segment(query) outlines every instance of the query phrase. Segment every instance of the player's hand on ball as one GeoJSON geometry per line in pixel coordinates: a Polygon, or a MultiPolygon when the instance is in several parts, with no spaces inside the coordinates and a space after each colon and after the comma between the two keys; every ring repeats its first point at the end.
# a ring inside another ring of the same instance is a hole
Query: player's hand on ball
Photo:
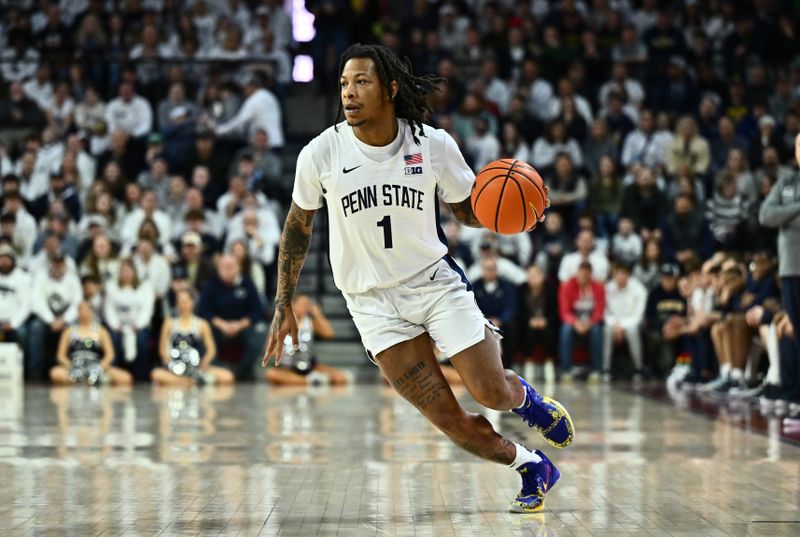
{"type": "Polygon", "coordinates": [[[262,367],[266,367],[271,356],[275,355],[275,365],[278,366],[281,362],[284,350],[284,342],[287,335],[290,335],[294,346],[298,345],[299,338],[298,331],[298,325],[291,304],[284,307],[276,307],[275,313],[270,328],[265,353],[262,360],[262,367]]]}
{"type": "MultiPolygon", "coordinates": [[[[545,197],[545,209],[549,208],[551,204],[549,197],[550,187],[546,185],[544,185],[545,197]]],[[[546,217],[546,211],[544,211],[540,217],[539,216],[538,222],[544,222],[544,221],[546,217]]]]}

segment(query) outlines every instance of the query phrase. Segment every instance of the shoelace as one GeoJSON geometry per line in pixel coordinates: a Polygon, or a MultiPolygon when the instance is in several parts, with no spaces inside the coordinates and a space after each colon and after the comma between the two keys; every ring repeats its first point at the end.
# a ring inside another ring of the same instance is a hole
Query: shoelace
{"type": "MultiPolygon", "coordinates": [[[[520,414],[525,422],[531,427],[538,431],[541,431],[547,428],[540,425],[531,413],[527,412],[535,403],[543,403],[541,395],[537,394],[531,400],[529,391],[529,398],[528,405],[523,410],[524,414],[520,414]]],[[[553,419],[552,415],[547,411],[539,409],[537,404],[533,411],[538,414],[540,413],[553,419]]],[[[544,417],[540,415],[535,418],[541,418],[544,417]]]]}

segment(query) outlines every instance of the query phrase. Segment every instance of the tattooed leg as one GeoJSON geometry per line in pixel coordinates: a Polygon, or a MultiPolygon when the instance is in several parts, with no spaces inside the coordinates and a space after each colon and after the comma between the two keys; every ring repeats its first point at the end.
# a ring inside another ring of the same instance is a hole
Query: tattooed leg
{"type": "Polygon", "coordinates": [[[514,461],[516,454],[515,445],[495,432],[491,424],[482,416],[466,412],[459,404],[445,379],[432,351],[428,334],[424,334],[414,339],[398,344],[380,353],[377,357],[378,364],[383,374],[393,386],[395,390],[418,409],[425,417],[459,446],[479,457],[508,465],[514,461]]]}
{"type": "Polygon", "coordinates": [[[525,399],[525,391],[515,371],[503,369],[500,346],[497,339],[489,328],[485,328],[485,338],[480,342],[458,353],[451,358],[451,362],[461,377],[465,386],[475,400],[484,406],[497,410],[507,410],[521,405],[525,399]]]}

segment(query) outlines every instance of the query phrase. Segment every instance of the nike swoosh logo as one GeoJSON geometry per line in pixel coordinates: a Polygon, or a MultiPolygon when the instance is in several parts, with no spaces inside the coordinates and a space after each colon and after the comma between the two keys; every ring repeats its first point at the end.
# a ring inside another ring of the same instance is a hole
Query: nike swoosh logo
{"type": "Polygon", "coordinates": [[[343,173],[346,174],[362,166],[360,165],[359,165],[352,168],[348,169],[345,167],[343,167],[343,173]]]}
{"type": "Polygon", "coordinates": [[[432,281],[434,278],[438,271],[438,266],[437,268],[434,272],[432,276],[431,274],[430,280],[432,281]]]}
{"type": "Polygon", "coordinates": [[[529,205],[533,212],[537,220],[537,222],[540,217],[540,215],[536,209],[536,208],[533,203],[529,202],[529,205]]]}

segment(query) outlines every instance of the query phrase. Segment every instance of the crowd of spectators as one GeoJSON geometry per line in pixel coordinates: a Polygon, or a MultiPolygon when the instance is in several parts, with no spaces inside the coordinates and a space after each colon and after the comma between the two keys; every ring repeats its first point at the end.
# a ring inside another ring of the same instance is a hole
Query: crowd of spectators
{"type": "MultiPolygon", "coordinates": [[[[794,146],[800,127],[800,19],[790,3],[774,0],[657,3],[653,0],[463,0],[398,2],[307,0],[317,34],[309,45],[318,90],[334,98],[338,54],[351,42],[378,42],[411,59],[415,73],[446,77],[430,100],[432,125],[450,132],[475,171],[498,157],[531,162],[551,188],[551,204],[545,224],[528,234],[501,237],[442,220],[452,255],[467,267],[481,308],[504,332],[506,362],[544,362],[544,376],[570,378],[582,363],[592,379],[623,374],[667,376],[677,363],[688,368],[687,383],[717,380],[710,388],[743,391],[761,380],[757,349],[766,347],[772,364],[797,358],[791,322],[782,310],[775,269],[778,218],[759,218],[759,212],[772,187],[795,178],[794,146]]],[[[211,322],[221,355],[242,353],[261,323],[272,283],[280,219],[289,199],[282,168],[284,98],[291,90],[292,37],[290,17],[281,0],[133,0],[118,2],[11,2],[0,22],[2,229],[0,241],[1,327],[4,337],[27,340],[31,376],[41,375],[56,333],[72,320],[81,297],[94,304],[125,359],[151,355],[156,322],[171,312],[173,292],[189,286],[199,292],[198,311],[211,322]]],[[[798,381],[771,375],[772,383],[797,391],[798,381]]],[[[140,379],[152,364],[128,367],[140,379]]]]}
{"type": "Polygon", "coordinates": [[[291,79],[291,20],[281,1],[142,1],[113,2],[89,1],[2,2],[0,29],[0,222],[0,340],[17,342],[25,349],[25,372],[28,379],[44,379],[55,362],[59,334],[77,323],[80,303],[86,299],[110,334],[116,362],[139,380],[145,380],[159,360],[159,330],[163,320],[175,314],[175,294],[190,288],[197,296],[196,313],[210,323],[216,344],[216,359],[242,378],[252,377],[253,362],[262,349],[267,298],[274,290],[274,261],[288,189],[284,186],[281,151],[285,144],[281,103],[291,79]]]}
{"type": "Polygon", "coordinates": [[[722,393],[760,394],[769,384],[768,396],[798,400],[796,375],[764,383],[767,350],[772,364],[799,356],[790,321],[782,311],[776,263],[778,229],[787,221],[764,216],[762,206],[777,182],[781,188],[796,175],[795,143],[800,127],[800,51],[798,11],[784,1],[729,2],[580,1],[520,2],[415,2],[404,20],[382,19],[374,38],[411,59],[417,73],[447,77],[431,100],[433,125],[450,132],[475,170],[500,157],[524,160],[535,166],[550,187],[551,206],[545,224],[525,236],[499,237],[445,222],[451,253],[469,267],[479,305],[505,333],[505,362],[543,362],[545,379],[586,374],[592,380],[630,374],[634,377],[667,377],[679,364],[682,384],[722,393]],[[762,328],[778,325],[779,345],[767,344],[762,328]]]}

